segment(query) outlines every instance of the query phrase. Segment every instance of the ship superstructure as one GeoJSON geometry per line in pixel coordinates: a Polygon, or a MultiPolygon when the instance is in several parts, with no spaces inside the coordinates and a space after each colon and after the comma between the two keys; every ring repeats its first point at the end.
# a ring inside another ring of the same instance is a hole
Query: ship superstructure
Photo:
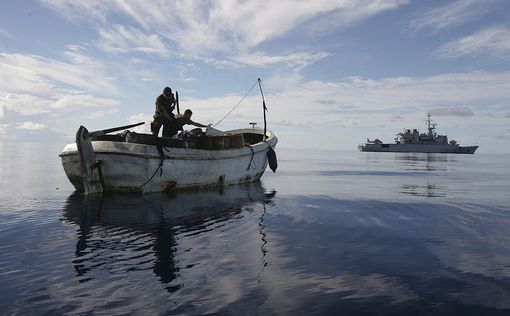
{"type": "Polygon", "coordinates": [[[395,143],[393,144],[384,143],[378,139],[372,141],[368,139],[366,143],[360,144],[357,148],[361,151],[382,152],[415,152],[438,153],[458,153],[473,154],[479,146],[459,146],[455,140],[448,141],[447,135],[440,135],[435,132],[437,124],[431,121],[431,114],[428,112],[427,117],[426,124],[428,132],[420,134],[417,129],[407,129],[397,134],[394,139],[395,143]]]}

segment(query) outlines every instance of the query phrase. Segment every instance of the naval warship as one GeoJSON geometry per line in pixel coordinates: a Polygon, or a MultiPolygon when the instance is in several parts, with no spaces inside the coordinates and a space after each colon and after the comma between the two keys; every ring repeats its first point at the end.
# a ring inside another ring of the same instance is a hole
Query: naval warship
{"type": "Polygon", "coordinates": [[[427,113],[426,125],[429,133],[419,133],[417,129],[404,129],[404,131],[395,135],[395,144],[384,143],[378,139],[372,140],[367,139],[367,142],[358,146],[359,151],[376,152],[409,152],[432,153],[448,153],[473,154],[479,146],[461,146],[454,140],[448,141],[447,135],[438,135],[435,131],[437,124],[432,122],[431,121],[431,114],[427,113]]]}

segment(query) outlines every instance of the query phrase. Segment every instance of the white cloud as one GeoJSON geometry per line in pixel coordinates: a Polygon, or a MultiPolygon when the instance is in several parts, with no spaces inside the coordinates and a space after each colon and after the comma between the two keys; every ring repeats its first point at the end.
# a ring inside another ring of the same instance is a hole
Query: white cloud
{"type": "Polygon", "coordinates": [[[300,129],[308,129],[312,126],[304,124],[300,124],[287,120],[282,120],[280,121],[274,122],[271,124],[278,126],[295,128],[300,129]]]}
{"type": "Polygon", "coordinates": [[[85,118],[91,118],[101,116],[107,113],[111,113],[117,111],[118,101],[108,99],[98,98],[88,94],[82,93],[67,93],[55,92],[55,95],[41,97],[35,95],[10,93],[3,97],[0,97],[0,107],[4,113],[12,113],[23,116],[40,115],[46,115],[53,118],[63,118],[71,114],[85,118]]]}
{"type": "Polygon", "coordinates": [[[110,99],[98,98],[89,94],[79,93],[81,94],[67,94],[59,96],[50,105],[50,110],[57,110],[61,113],[80,113],[84,117],[98,117],[110,113],[116,112],[118,109],[117,107],[119,103],[118,101],[110,99]]]}
{"type": "Polygon", "coordinates": [[[105,51],[117,53],[117,52],[124,53],[134,51],[148,53],[162,54],[163,55],[168,53],[168,50],[161,40],[160,36],[153,34],[147,34],[143,31],[132,27],[127,28],[121,25],[115,25],[110,29],[100,28],[99,33],[100,37],[98,47],[105,51]]]}
{"type": "Polygon", "coordinates": [[[501,134],[497,136],[497,138],[506,139],[510,140],[510,129],[503,129],[501,132],[501,134]]]}
{"type": "Polygon", "coordinates": [[[139,69],[139,77],[140,77],[142,81],[152,81],[157,79],[157,75],[153,72],[149,70],[145,69],[141,69],[140,71],[139,69]]]}
{"type": "Polygon", "coordinates": [[[6,124],[0,124],[0,134],[5,134],[7,133],[8,127],[10,125],[6,124]]]}
{"type": "Polygon", "coordinates": [[[324,52],[314,53],[316,54],[304,53],[295,53],[284,56],[271,56],[263,52],[257,52],[253,53],[248,53],[230,57],[229,59],[235,63],[245,65],[259,67],[265,67],[277,64],[284,63],[298,70],[308,66],[328,56],[328,53],[324,52]]]}
{"type": "Polygon", "coordinates": [[[265,82],[264,83],[270,86],[280,87],[278,88],[281,90],[286,90],[291,88],[297,85],[303,80],[303,76],[300,73],[296,72],[282,72],[284,73],[279,73],[272,76],[263,81],[265,82]]]}
{"type": "Polygon", "coordinates": [[[106,66],[75,51],[67,51],[66,56],[71,62],[66,62],[47,58],[36,55],[0,53],[0,91],[44,94],[55,89],[57,85],[72,87],[99,92],[107,92],[113,94],[119,93],[114,83],[116,79],[111,77],[106,70],[106,66]]]}
{"type": "Polygon", "coordinates": [[[418,30],[426,28],[431,28],[437,31],[443,29],[455,27],[477,19],[486,14],[494,8],[494,4],[501,0],[488,0],[484,1],[474,0],[459,0],[441,7],[435,8],[425,13],[411,22],[411,29],[418,30]]]}
{"type": "Polygon", "coordinates": [[[39,0],[42,4],[58,12],[70,20],[76,23],[80,21],[91,21],[91,17],[94,21],[96,20],[105,23],[107,19],[107,15],[109,14],[109,7],[108,2],[100,1],[79,1],[57,0],[39,0]]]}
{"type": "Polygon", "coordinates": [[[339,5],[335,9],[325,12],[316,15],[308,27],[309,33],[333,31],[346,29],[382,12],[398,8],[409,3],[409,0],[389,0],[385,1],[369,0],[357,0],[353,1],[347,1],[335,2],[339,5]]]}
{"type": "MultiPolygon", "coordinates": [[[[311,81],[286,87],[285,90],[273,91],[281,86],[277,83],[265,82],[265,88],[273,93],[266,92],[266,100],[269,108],[268,119],[272,122],[293,122],[293,124],[303,126],[307,125],[316,126],[342,118],[342,125],[347,126],[359,125],[363,116],[351,116],[348,120],[346,116],[353,113],[381,113],[398,115],[412,111],[424,113],[430,110],[436,110],[442,115],[469,117],[472,113],[470,108],[475,107],[482,112],[489,109],[496,111],[497,106],[506,104],[510,98],[510,90],[507,85],[510,80],[510,71],[498,73],[477,71],[473,72],[446,74],[426,77],[394,77],[377,80],[357,77],[353,77],[337,82],[311,81]]],[[[206,99],[191,99],[185,101],[193,106],[193,110],[199,121],[208,118],[214,122],[229,111],[241,99],[243,95],[229,96],[206,99]]],[[[260,96],[253,92],[233,113],[242,115],[235,120],[241,122],[256,121],[260,123],[261,113],[260,96]]],[[[229,117],[225,120],[226,124],[233,117],[229,117]]]]}
{"type": "Polygon", "coordinates": [[[47,126],[41,123],[35,123],[31,121],[25,121],[27,122],[19,123],[16,128],[18,129],[29,130],[41,130],[47,128],[47,126]]]}
{"type": "Polygon", "coordinates": [[[5,117],[5,114],[10,112],[24,116],[28,116],[33,115],[42,114],[50,112],[49,106],[50,108],[51,101],[47,99],[28,94],[24,94],[8,93],[4,97],[0,97],[0,109],[1,107],[5,117]]]}
{"type": "Polygon", "coordinates": [[[132,130],[138,133],[150,133],[150,122],[151,122],[153,118],[151,115],[144,113],[140,113],[133,115],[128,118],[129,124],[133,124],[143,122],[145,122],[145,124],[136,127],[132,130]]]}
{"type": "Polygon", "coordinates": [[[493,27],[481,30],[471,35],[446,44],[437,49],[435,53],[438,56],[442,58],[455,58],[468,55],[474,56],[479,55],[485,55],[497,57],[510,58],[510,29],[503,27],[493,27]]]}
{"type": "Polygon", "coordinates": [[[92,95],[92,93],[101,93],[116,94],[115,78],[111,77],[106,66],[85,55],[81,54],[79,46],[68,46],[68,50],[65,54],[66,62],[34,55],[0,53],[0,118],[4,118],[8,114],[25,116],[42,115],[53,118],[68,119],[69,114],[78,115],[83,118],[97,117],[117,110],[119,102],[109,98],[103,98],[92,95]]]}
{"type": "MultiPolygon", "coordinates": [[[[371,110],[407,107],[435,106],[443,104],[478,102],[482,100],[497,100],[504,102],[510,95],[506,81],[510,79],[510,72],[492,73],[478,71],[474,72],[448,74],[425,77],[391,77],[378,80],[356,77],[348,78],[340,82],[329,82],[313,81],[301,86],[296,92],[298,97],[307,99],[313,96],[315,100],[320,99],[337,100],[341,107],[352,107],[371,110]]],[[[340,106],[333,104],[322,104],[321,108],[330,108],[340,106]]]]}
{"type": "MultiPolygon", "coordinates": [[[[344,28],[386,10],[393,9],[407,3],[407,0],[389,0],[385,1],[375,0],[320,0],[311,2],[307,0],[289,0],[262,2],[257,0],[239,1],[241,0],[207,2],[203,1],[167,1],[161,0],[148,2],[132,1],[117,1],[107,2],[96,0],[85,1],[59,0],[41,0],[43,4],[74,21],[83,21],[84,16],[89,16],[88,22],[92,24],[98,22],[103,25],[100,29],[101,36],[100,47],[119,51],[140,50],[135,39],[141,39],[143,33],[136,31],[134,35],[128,33],[136,29],[117,28],[108,32],[105,27],[110,24],[109,17],[114,15],[122,15],[132,20],[147,33],[170,40],[180,53],[189,57],[198,57],[211,56],[216,53],[229,54],[233,52],[244,52],[254,48],[261,43],[281,37],[306,22],[315,21],[313,29],[320,31],[344,28]]],[[[154,36],[149,42],[141,45],[151,52],[155,48],[159,53],[162,43],[154,36]]]]}

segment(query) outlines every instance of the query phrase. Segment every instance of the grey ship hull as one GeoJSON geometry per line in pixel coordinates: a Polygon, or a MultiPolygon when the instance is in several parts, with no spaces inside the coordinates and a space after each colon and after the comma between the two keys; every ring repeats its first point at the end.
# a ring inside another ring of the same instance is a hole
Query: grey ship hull
{"type": "Polygon", "coordinates": [[[469,154],[473,154],[477,150],[478,146],[462,146],[446,144],[389,144],[379,143],[373,144],[371,143],[368,143],[358,146],[359,151],[374,152],[407,152],[430,153],[448,153],[469,154]]]}

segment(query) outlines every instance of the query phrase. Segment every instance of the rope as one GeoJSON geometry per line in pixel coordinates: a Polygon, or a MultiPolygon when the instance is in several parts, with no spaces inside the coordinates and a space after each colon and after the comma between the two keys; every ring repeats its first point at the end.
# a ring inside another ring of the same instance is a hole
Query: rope
{"type": "MultiPolygon", "coordinates": [[[[250,150],[251,150],[252,154],[250,160],[250,161],[246,169],[247,172],[250,168],[251,166],[252,168],[253,157],[254,159],[254,153],[255,155],[253,148],[249,145],[247,145],[250,150]]],[[[255,169],[257,167],[255,166],[251,169],[255,169]]]]}
{"type": "Polygon", "coordinates": [[[157,173],[159,169],[160,170],[162,171],[162,169],[161,169],[163,165],[162,161],[151,177],[143,184],[139,186],[140,190],[142,188],[152,180],[157,173]]]}
{"type": "Polygon", "coordinates": [[[236,105],[223,117],[216,123],[212,126],[215,127],[219,124],[229,115],[239,106],[253,89],[257,84],[258,82],[258,80],[257,80],[248,91],[236,105]]]}
{"type": "Polygon", "coordinates": [[[161,146],[161,144],[158,144],[157,147],[158,151],[160,155],[160,163],[158,167],[147,181],[138,187],[141,189],[152,180],[157,173],[159,170],[160,172],[160,176],[162,176],[162,167],[165,159],[165,155],[163,151],[163,150],[167,151],[166,149],[161,146]]]}

